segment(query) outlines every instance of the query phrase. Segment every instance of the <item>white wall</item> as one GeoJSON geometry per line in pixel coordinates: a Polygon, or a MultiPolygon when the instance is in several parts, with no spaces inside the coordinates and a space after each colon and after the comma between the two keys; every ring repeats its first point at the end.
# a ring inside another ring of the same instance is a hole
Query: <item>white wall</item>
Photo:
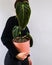
{"type": "MultiPolygon", "coordinates": [[[[15,0],[0,0],[0,38],[1,36],[1,35],[5,26],[5,24],[7,20],[9,17],[14,15],[15,13],[14,4],[15,0]]],[[[4,65],[4,59],[7,51],[6,47],[2,44],[1,39],[0,41],[0,65],[4,65]]]]}
{"type": "Polygon", "coordinates": [[[32,53],[31,51],[32,54],[31,54],[33,62],[33,65],[52,65],[52,0],[32,0],[34,1],[30,0],[30,4],[32,9],[32,13],[29,25],[31,33],[33,37],[34,41],[34,45],[32,49],[32,53]]]}
{"type": "MultiPolygon", "coordinates": [[[[31,58],[33,62],[33,65],[52,65],[52,0],[30,0],[30,4],[32,12],[31,15],[30,21],[28,25],[29,28],[34,41],[34,44],[32,48],[31,49],[31,58]]],[[[15,1],[16,0],[0,0],[0,37],[1,35],[3,30],[6,22],[9,17],[15,14],[15,10],[13,6],[13,5],[15,1]]],[[[0,43],[0,65],[4,65],[4,64],[3,61],[4,63],[4,58],[7,51],[7,49],[3,46],[1,40],[0,43]]]]}

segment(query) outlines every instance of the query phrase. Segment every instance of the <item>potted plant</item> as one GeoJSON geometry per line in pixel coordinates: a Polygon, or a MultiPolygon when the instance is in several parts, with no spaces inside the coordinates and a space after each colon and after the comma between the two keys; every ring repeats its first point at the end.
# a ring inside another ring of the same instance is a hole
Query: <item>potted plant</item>
{"type": "Polygon", "coordinates": [[[16,15],[18,22],[19,26],[14,26],[12,31],[13,39],[14,44],[18,51],[19,49],[19,52],[27,52],[29,55],[30,49],[30,38],[31,36],[27,31],[25,36],[21,36],[23,35],[21,34],[23,30],[25,30],[26,27],[29,21],[30,16],[31,12],[31,9],[29,3],[26,1],[23,2],[18,2],[16,5],[16,15]]]}

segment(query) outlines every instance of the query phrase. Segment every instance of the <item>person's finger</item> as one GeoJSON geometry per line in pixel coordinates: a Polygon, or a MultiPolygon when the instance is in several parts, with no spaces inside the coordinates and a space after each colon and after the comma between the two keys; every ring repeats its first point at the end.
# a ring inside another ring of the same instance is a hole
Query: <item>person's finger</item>
{"type": "Polygon", "coordinates": [[[28,55],[28,53],[26,52],[23,54],[28,55]]]}

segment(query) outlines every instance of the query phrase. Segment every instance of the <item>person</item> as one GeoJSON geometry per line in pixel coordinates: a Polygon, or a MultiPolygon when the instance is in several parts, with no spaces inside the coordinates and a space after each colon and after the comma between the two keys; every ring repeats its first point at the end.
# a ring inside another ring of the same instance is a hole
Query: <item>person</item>
{"type": "MultiPolygon", "coordinates": [[[[4,29],[1,37],[1,40],[3,44],[8,50],[5,57],[4,61],[4,65],[32,65],[32,62],[30,58],[30,53],[27,57],[27,53],[20,53],[16,48],[14,45],[12,39],[13,41],[12,30],[15,25],[19,26],[18,25],[18,21],[16,17],[17,16],[12,16],[10,17],[9,17],[7,21],[4,29]]],[[[26,27],[25,30],[22,31],[22,35],[25,35],[27,31],[29,33],[30,33],[28,27],[26,27]]],[[[30,39],[30,47],[32,47],[33,43],[33,39],[31,37],[30,39]]],[[[16,0],[15,5],[14,3],[14,7],[16,7],[16,3],[19,1],[21,1],[22,3],[23,0],[16,0]]],[[[29,0],[24,0],[26,1],[27,1],[29,0]]]]}

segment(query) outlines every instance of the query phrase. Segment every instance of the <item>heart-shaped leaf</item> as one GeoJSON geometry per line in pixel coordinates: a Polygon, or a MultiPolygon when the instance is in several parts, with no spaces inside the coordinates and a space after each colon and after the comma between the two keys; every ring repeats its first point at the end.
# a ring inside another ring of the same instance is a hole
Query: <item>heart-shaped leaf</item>
{"type": "Polygon", "coordinates": [[[16,13],[19,25],[20,29],[23,30],[26,26],[28,24],[31,12],[31,10],[28,2],[18,2],[16,5],[16,13]]]}

